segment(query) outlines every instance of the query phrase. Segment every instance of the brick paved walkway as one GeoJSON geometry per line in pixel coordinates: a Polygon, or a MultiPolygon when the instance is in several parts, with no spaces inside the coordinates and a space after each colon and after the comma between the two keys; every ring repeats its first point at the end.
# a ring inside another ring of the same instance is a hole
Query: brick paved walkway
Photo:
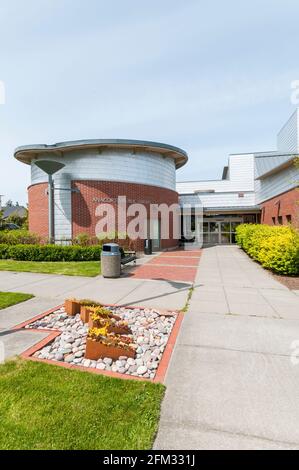
{"type": "Polygon", "coordinates": [[[149,279],[162,280],[177,281],[193,283],[195,280],[196,275],[201,253],[200,251],[190,251],[179,250],[160,254],[158,257],[152,259],[147,263],[136,268],[131,274],[131,276],[137,279],[149,279]]]}

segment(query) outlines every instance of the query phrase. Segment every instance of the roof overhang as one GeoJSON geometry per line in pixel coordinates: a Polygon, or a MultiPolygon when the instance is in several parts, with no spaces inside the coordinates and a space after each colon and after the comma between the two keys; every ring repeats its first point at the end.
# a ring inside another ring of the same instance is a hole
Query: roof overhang
{"type": "Polygon", "coordinates": [[[63,158],[64,153],[76,150],[93,149],[97,149],[100,151],[106,149],[122,149],[141,150],[161,154],[166,157],[173,158],[177,169],[180,168],[188,162],[188,154],[182,149],[166,144],[156,142],[135,140],[115,139],[93,139],[91,140],[84,140],[63,142],[50,145],[39,144],[37,145],[30,145],[19,147],[14,151],[14,157],[18,160],[26,164],[31,164],[32,160],[37,159],[39,155],[45,156],[51,154],[58,158],[63,158]]]}
{"type": "Polygon", "coordinates": [[[260,175],[255,179],[258,180],[263,180],[270,176],[275,174],[293,165],[296,158],[298,158],[298,156],[296,155],[292,155],[288,160],[275,167],[268,171],[260,175]]]}
{"type": "Polygon", "coordinates": [[[248,214],[253,213],[251,214],[260,213],[262,209],[258,206],[251,206],[247,207],[243,206],[245,207],[204,207],[203,210],[204,214],[208,214],[206,213],[213,214],[236,214],[236,213],[240,214],[244,213],[248,214]]]}

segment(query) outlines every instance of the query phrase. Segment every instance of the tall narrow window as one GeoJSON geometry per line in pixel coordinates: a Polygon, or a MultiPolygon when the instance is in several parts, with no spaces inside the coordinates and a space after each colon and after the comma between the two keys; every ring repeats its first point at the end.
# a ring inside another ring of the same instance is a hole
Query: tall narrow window
{"type": "Polygon", "coordinates": [[[282,216],[278,216],[278,222],[281,226],[283,224],[283,220],[282,216]]]}
{"type": "Polygon", "coordinates": [[[272,217],[272,222],[274,226],[276,223],[276,218],[274,217],[272,217]]]}
{"type": "Polygon", "coordinates": [[[286,219],[288,224],[291,224],[292,222],[292,217],[289,213],[289,215],[286,215],[286,219]]]}

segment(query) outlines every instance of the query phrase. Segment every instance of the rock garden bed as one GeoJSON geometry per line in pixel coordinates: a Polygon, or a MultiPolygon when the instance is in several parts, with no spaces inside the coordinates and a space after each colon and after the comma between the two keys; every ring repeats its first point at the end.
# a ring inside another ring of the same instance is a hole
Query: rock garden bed
{"type": "Polygon", "coordinates": [[[48,315],[25,326],[26,329],[49,330],[58,331],[62,333],[45,346],[33,354],[33,357],[43,360],[59,362],[88,369],[97,369],[101,371],[110,371],[147,379],[154,379],[172,330],[177,318],[177,312],[161,313],[155,309],[109,307],[110,311],[122,321],[127,323],[130,333],[127,337],[134,346],[135,352],[134,357],[128,357],[124,354],[115,359],[108,357],[103,357],[97,360],[86,359],[86,343],[88,342],[89,326],[82,321],[79,313],[73,316],[67,315],[65,308],[61,307],[48,315]]]}

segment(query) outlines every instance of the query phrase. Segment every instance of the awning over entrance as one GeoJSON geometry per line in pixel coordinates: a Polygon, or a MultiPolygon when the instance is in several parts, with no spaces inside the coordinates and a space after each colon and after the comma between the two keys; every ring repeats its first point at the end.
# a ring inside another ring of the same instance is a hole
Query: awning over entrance
{"type": "Polygon", "coordinates": [[[238,207],[234,206],[228,207],[204,207],[203,209],[203,213],[206,214],[234,214],[255,213],[259,214],[261,211],[260,206],[255,205],[257,206],[242,206],[238,207]]]}
{"type": "Polygon", "coordinates": [[[237,226],[243,223],[259,223],[259,212],[255,211],[249,212],[249,211],[237,213],[226,213],[224,212],[208,213],[204,211],[201,216],[195,214],[191,216],[191,223],[188,224],[185,218],[188,216],[183,216],[182,231],[182,239],[189,243],[193,243],[200,247],[205,245],[228,244],[233,244],[237,241],[235,235],[237,226]],[[191,231],[185,229],[191,225],[191,231]]]}

